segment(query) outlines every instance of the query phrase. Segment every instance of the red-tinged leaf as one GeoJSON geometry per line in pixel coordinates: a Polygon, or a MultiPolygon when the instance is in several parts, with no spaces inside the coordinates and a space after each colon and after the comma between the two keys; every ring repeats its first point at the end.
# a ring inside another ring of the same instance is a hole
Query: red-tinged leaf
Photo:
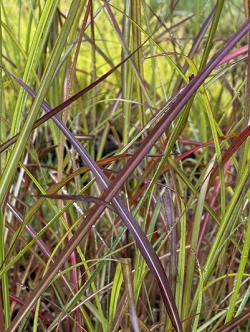
{"type": "Polygon", "coordinates": [[[244,46],[225,56],[219,64],[220,65],[221,65],[232,60],[241,55],[248,52],[248,45],[246,45],[244,46]]]}
{"type": "MultiPolygon", "coordinates": [[[[238,137],[235,141],[230,147],[224,154],[222,158],[222,164],[224,165],[240,147],[246,140],[250,135],[250,125],[244,129],[238,136],[238,137]]],[[[213,170],[210,180],[211,184],[213,182],[217,174],[218,170],[218,165],[216,165],[213,170]]]]}
{"type": "Polygon", "coordinates": [[[218,332],[229,332],[233,331],[238,327],[249,320],[250,318],[250,308],[246,308],[248,309],[244,311],[244,312],[233,319],[228,323],[224,325],[215,331],[218,332]]]}
{"type": "MultiPolygon", "coordinates": [[[[39,311],[39,317],[44,324],[49,325],[50,325],[53,320],[53,316],[52,318],[51,315],[47,313],[43,313],[40,309],[39,311]]],[[[12,294],[10,294],[10,299],[11,301],[16,303],[20,305],[22,305],[24,304],[24,300],[23,300],[16,296],[12,294]]],[[[34,310],[32,310],[32,313],[34,313],[34,310]]],[[[5,329],[1,330],[1,331],[5,331],[3,330],[5,329]]]]}

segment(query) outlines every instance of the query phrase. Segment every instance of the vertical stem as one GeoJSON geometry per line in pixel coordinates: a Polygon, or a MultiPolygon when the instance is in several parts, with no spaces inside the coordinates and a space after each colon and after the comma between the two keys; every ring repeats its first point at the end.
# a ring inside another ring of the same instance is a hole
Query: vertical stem
{"type": "MultiPolygon", "coordinates": [[[[248,36],[248,55],[246,63],[247,63],[247,71],[246,76],[247,74],[246,91],[246,97],[244,115],[243,113],[244,119],[243,125],[245,129],[245,127],[250,124],[250,31],[247,36],[248,36]]],[[[241,166],[241,170],[242,172],[246,166],[247,168],[248,159],[250,148],[250,139],[249,136],[245,143],[243,146],[241,151],[242,151],[241,166]]],[[[250,0],[248,0],[247,5],[247,11],[248,19],[250,19],[250,0]]]]}
{"type": "MultiPolygon", "coordinates": [[[[122,98],[129,101],[131,94],[132,91],[131,86],[132,81],[131,83],[132,74],[130,64],[129,62],[125,62],[122,67],[121,73],[122,75],[122,98]]],[[[125,14],[123,20],[123,32],[124,40],[127,46],[129,47],[130,39],[130,22],[128,18],[130,16],[131,10],[131,0],[126,0],[125,2],[125,6],[124,10],[125,14]]],[[[124,118],[123,133],[123,144],[125,147],[128,143],[130,123],[131,108],[131,104],[127,102],[124,102],[123,105],[124,118]]],[[[123,48],[122,51],[122,60],[126,57],[126,53],[123,48]]]]}
{"type": "MultiPolygon", "coordinates": [[[[92,57],[91,66],[91,77],[93,83],[96,79],[96,56],[95,41],[95,37],[94,18],[94,14],[93,10],[94,1],[92,0],[91,3],[90,11],[91,21],[91,32],[92,46],[91,53],[92,57]]],[[[93,88],[92,91],[92,101],[93,105],[91,108],[91,115],[92,129],[94,129],[96,125],[96,109],[95,102],[96,88],[93,88]]]]}
{"type": "Polygon", "coordinates": [[[225,323],[229,322],[233,317],[234,315],[236,304],[242,282],[243,274],[245,270],[245,268],[247,264],[247,259],[249,254],[250,244],[250,218],[248,218],[247,222],[246,220],[247,227],[245,235],[245,239],[241,256],[241,258],[236,279],[235,285],[233,291],[232,297],[231,297],[227,314],[226,318],[225,323]]]}
{"type": "MultiPolygon", "coordinates": [[[[197,246],[199,235],[200,225],[204,206],[206,195],[208,188],[209,180],[212,168],[214,163],[214,159],[212,159],[205,172],[203,176],[202,186],[201,187],[196,209],[193,223],[192,228],[192,232],[190,244],[190,252],[188,258],[187,264],[185,288],[184,292],[183,305],[183,319],[187,318],[189,314],[192,314],[190,309],[191,305],[191,300],[192,288],[196,258],[197,246]]],[[[184,331],[189,330],[190,320],[186,320],[184,327],[184,331]]]]}
{"type": "Polygon", "coordinates": [[[133,327],[134,332],[140,332],[139,324],[138,319],[136,312],[135,300],[133,282],[132,275],[131,260],[128,258],[124,258],[122,262],[122,268],[125,286],[127,292],[128,300],[130,315],[130,320],[133,327]]]}
{"type": "MultiPolygon", "coordinates": [[[[2,275],[0,284],[1,284],[2,295],[4,314],[5,326],[6,330],[9,327],[10,323],[10,306],[9,293],[9,289],[8,272],[6,272],[2,275]]],[[[0,263],[1,267],[4,263],[5,259],[5,247],[4,242],[5,222],[5,217],[1,209],[0,212],[0,263]]]]}
{"type": "MultiPolygon", "coordinates": [[[[140,27],[141,25],[141,19],[142,9],[141,0],[134,0],[131,4],[131,16],[132,20],[136,23],[132,25],[133,46],[133,50],[137,49],[141,44],[141,32],[138,26],[140,27]]],[[[137,79],[135,83],[138,101],[142,104],[138,106],[139,112],[139,118],[141,126],[141,128],[143,128],[145,124],[145,119],[143,103],[144,105],[144,98],[140,83],[137,79]]],[[[134,57],[134,61],[140,75],[142,79],[142,81],[144,76],[143,73],[143,59],[142,48],[141,48],[135,53],[134,57]]]]}
{"type": "MultiPolygon", "coordinates": [[[[248,34],[248,50],[247,67],[247,80],[246,97],[246,107],[245,111],[246,125],[249,124],[250,120],[250,31],[248,34]]],[[[250,19],[250,0],[248,0],[248,19],[250,19]]]]}
{"type": "MultiPolygon", "coordinates": [[[[1,25],[2,19],[2,14],[1,10],[2,4],[2,0],[0,0],[0,141],[3,142],[6,136],[5,128],[5,124],[4,126],[5,121],[4,98],[3,93],[2,64],[2,23],[1,25]]],[[[7,329],[10,324],[10,312],[9,291],[8,274],[6,271],[3,275],[0,281],[0,290],[1,292],[0,301],[3,301],[4,318],[5,322],[1,322],[0,326],[4,324],[7,329]]],[[[5,259],[5,254],[4,247],[5,249],[4,240],[5,230],[4,213],[2,209],[0,209],[0,265],[2,265],[5,259]]],[[[5,154],[2,153],[0,156],[0,175],[5,164],[4,157],[5,154]]]]}
{"type": "MultiPolygon", "coordinates": [[[[4,125],[6,121],[5,118],[4,96],[3,89],[3,80],[2,61],[3,41],[2,37],[2,23],[1,25],[2,19],[2,10],[1,12],[2,4],[2,0],[0,0],[0,142],[4,142],[6,137],[6,126],[4,125]]],[[[5,163],[4,158],[5,160],[5,153],[1,153],[0,156],[0,175],[1,173],[5,163]]]]}
{"type": "MultiPolygon", "coordinates": [[[[202,70],[206,64],[211,50],[212,49],[214,37],[217,30],[222,11],[224,4],[224,0],[217,0],[216,8],[215,12],[210,29],[207,42],[206,45],[201,62],[200,66],[200,70],[202,70]]],[[[221,213],[222,217],[225,212],[226,207],[225,190],[225,183],[224,170],[221,157],[221,153],[220,153],[219,149],[216,149],[218,163],[219,169],[219,174],[221,182],[221,189],[220,193],[221,201],[221,213]]]]}

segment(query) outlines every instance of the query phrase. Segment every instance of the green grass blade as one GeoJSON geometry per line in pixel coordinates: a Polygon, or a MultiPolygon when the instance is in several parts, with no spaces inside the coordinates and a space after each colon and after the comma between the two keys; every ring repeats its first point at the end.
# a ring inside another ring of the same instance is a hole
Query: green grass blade
{"type": "MultiPolygon", "coordinates": [[[[29,51],[23,77],[23,81],[29,84],[31,80],[32,76],[32,71],[36,71],[41,55],[43,51],[46,40],[50,32],[50,28],[59,2],[59,0],[50,0],[45,3],[35,34],[31,43],[31,47],[29,51]]],[[[16,105],[13,117],[10,135],[13,136],[19,131],[21,124],[21,119],[25,106],[26,100],[28,95],[23,88],[20,87],[16,105]]]]}
{"type": "MultiPolygon", "coordinates": [[[[6,330],[9,327],[10,323],[11,312],[10,311],[10,299],[9,288],[8,273],[6,272],[2,275],[1,282],[1,286],[2,296],[4,315],[5,322],[5,326],[6,330]]],[[[0,265],[4,264],[5,258],[5,238],[4,240],[5,234],[5,229],[6,231],[5,224],[5,218],[2,212],[2,210],[0,210],[0,265]]]]}
{"type": "Polygon", "coordinates": [[[247,227],[245,234],[244,243],[241,258],[239,267],[238,272],[236,278],[235,285],[233,290],[233,294],[230,300],[229,307],[228,309],[226,318],[225,323],[229,322],[233,317],[234,315],[236,302],[239,295],[239,291],[241,286],[243,275],[247,263],[250,247],[250,218],[246,221],[247,227]]]}
{"type": "Polygon", "coordinates": [[[56,44],[48,64],[43,75],[39,89],[35,98],[33,102],[28,116],[24,124],[14,148],[8,160],[4,171],[1,176],[0,181],[0,206],[2,205],[6,193],[11,182],[17,167],[19,161],[25,149],[25,146],[28,139],[34,123],[40,110],[41,105],[45,97],[51,83],[52,78],[60,59],[66,41],[72,24],[78,9],[78,1],[73,1],[65,23],[56,44]]]}

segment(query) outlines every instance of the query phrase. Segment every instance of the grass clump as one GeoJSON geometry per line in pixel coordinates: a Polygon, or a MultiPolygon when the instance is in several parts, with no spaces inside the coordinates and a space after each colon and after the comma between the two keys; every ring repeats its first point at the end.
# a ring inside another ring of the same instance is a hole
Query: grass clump
{"type": "Polygon", "coordinates": [[[57,1],[43,0],[8,2],[1,0],[0,5],[0,283],[0,331],[172,331],[248,331],[250,311],[249,257],[250,237],[249,203],[250,65],[250,1],[194,1],[193,5],[184,1],[103,1],[83,0],[57,1]]]}

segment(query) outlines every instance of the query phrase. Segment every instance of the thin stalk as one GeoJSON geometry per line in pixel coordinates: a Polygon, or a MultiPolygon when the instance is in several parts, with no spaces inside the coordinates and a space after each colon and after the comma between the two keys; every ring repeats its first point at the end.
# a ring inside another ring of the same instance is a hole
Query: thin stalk
{"type": "MultiPolygon", "coordinates": [[[[3,44],[2,31],[2,0],[0,0],[0,142],[4,142],[6,138],[6,124],[4,100],[3,81],[2,59],[3,44]]],[[[1,153],[0,160],[0,175],[5,165],[5,155],[1,153]]]]}
{"type": "MultiPolygon", "coordinates": [[[[3,307],[4,311],[5,326],[6,330],[10,325],[10,315],[11,313],[10,306],[9,287],[8,272],[5,272],[2,276],[0,283],[1,287],[0,288],[2,292],[3,307]]],[[[5,230],[5,216],[3,215],[1,209],[0,211],[0,264],[2,265],[5,260],[5,244],[4,240],[5,230]]]]}
{"type": "MultiPolygon", "coordinates": [[[[90,2],[91,6],[90,7],[91,29],[91,38],[92,42],[91,47],[91,81],[94,82],[95,82],[97,77],[96,70],[97,63],[96,61],[95,34],[94,15],[94,1],[92,0],[90,2]]],[[[94,87],[91,92],[91,94],[93,102],[93,107],[91,107],[91,119],[92,131],[96,126],[96,105],[95,107],[96,95],[97,91],[95,87],[94,87]]],[[[92,156],[94,152],[95,151],[92,151],[92,156]]]]}
{"type": "Polygon", "coordinates": [[[209,57],[210,52],[212,48],[215,35],[219,22],[222,11],[224,4],[224,0],[217,0],[215,12],[211,25],[207,41],[205,49],[203,55],[200,65],[200,70],[202,70],[206,64],[209,57]]]}
{"type": "MultiPolygon", "coordinates": [[[[0,281],[0,290],[1,294],[0,297],[0,301],[2,301],[1,306],[5,315],[1,314],[1,326],[5,325],[6,329],[10,324],[10,312],[11,314],[10,306],[9,291],[9,287],[8,272],[3,274],[3,275],[0,281]],[[2,320],[4,317],[4,323],[2,320]]],[[[6,137],[6,127],[4,124],[6,120],[5,117],[4,101],[3,86],[2,68],[0,68],[0,142],[4,141],[6,137]]],[[[5,259],[5,216],[0,209],[0,264],[1,266],[5,259]]],[[[0,1],[0,65],[2,65],[2,51],[3,47],[2,42],[2,11],[1,9],[2,5],[2,1],[0,1]]],[[[5,155],[0,155],[0,174],[2,173],[2,169],[5,164],[5,155]]]]}
{"type": "Polygon", "coordinates": [[[239,291],[242,283],[242,280],[245,268],[246,267],[250,248],[250,217],[246,222],[247,228],[245,234],[243,249],[242,251],[240,263],[237,274],[232,296],[229,303],[229,307],[227,313],[225,323],[227,323],[233,318],[235,310],[236,304],[237,299],[239,295],[239,291]]]}
{"type": "MultiPolygon", "coordinates": [[[[214,39],[218,26],[222,12],[222,11],[224,4],[224,0],[217,0],[214,16],[211,25],[206,45],[200,65],[200,70],[202,70],[206,64],[210,53],[213,46],[214,39]]],[[[221,215],[223,215],[225,211],[226,206],[225,199],[225,182],[224,171],[222,163],[220,150],[218,144],[216,144],[217,156],[218,164],[219,168],[219,172],[221,183],[221,191],[220,189],[221,197],[221,215]]],[[[208,116],[210,120],[210,124],[211,124],[213,119],[212,118],[211,112],[208,112],[208,116]]],[[[213,134],[215,138],[217,137],[212,125],[213,134]]],[[[218,140],[215,141],[218,143],[218,140]]]]}
{"type": "Polygon", "coordinates": [[[131,322],[134,332],[140,332],[139,324],[138,319],[136,312],[136,309],[134,295],[134,291],[132,275],[131,261],[129,258],[125,258],[122,262],[123,280],[124,278],[125,288],[127,293],[129,310],[130,312],[130,318],[131,322]]]}
{"type": "MultiPolygon", "coordinates": [[[[190,311],[191,295],[194,273],[196,259],[197,247],[200,229],[200,225],[202,217],[205,199],[208,188],[209,180],[211,172],[214,162],[214,157],[209,164],[204,174],[201,188],[200,189],[200,195],[199,195],[196,209],[193,223],[192,228],[192,232],[190,246],[190,250],[187,263],[186,277],[184,294],[183,301],[183,319],[187,318],[190,311]]],[[[187,325],[184,325],[186,330],[188,328],[187,325]]],[[[191,322],[187,321],[189,324],[191,322]]]]}
{"type": "Polygon", "coordinates": [[[180,242],[180,249],[178,257],[178,267],[176,285],[176,290],[175,297],[178,310],[181,317],[183,317],[182,312],[182,305],[184,290],[185,271],[186,243],[186,215],[184,203],[182,199],[179,199],[180,203],[180,222],[181,228],[180,233],[181,231],[180,242]]]}
{"type": "MultiPolygon", "coordinates": [[[[132,71],[131,67],[128,62],[125,62],[122,67],[121,73],[122,77],[122,98],[126,100],[131,100],[132,80],[132,71]]],[[[124,7],[125,14],[123,18],[123,24],[122,31],[126,45],[130,45],[130,22],[128,18],[130,14],[131,8],[131,0],[126,0],[125,3],[125,9],[124,7]]],[[[123,103],[124,120],[123,131],[123,144],[125,147],[128,143],[129,139],[129,133],[131,113],[131,107],[130,103],[123,103]]],[[[123,48],[122,51],[122,55],[121,53],[122,60],[126,57],[126,53],[123,48]]]]}
{"type": "MultiPolygon", "coordinates": [[[[141,26],[142,6],[141,0],[135,0],[131,2],[131,19],[137,24],[132,24],[132,34],[133,50],[139,49],[138,50],[134,55],[134,62],[140,76],[142,80],[144,80],[143,65],[143,61],[142,48],[137,49],[141,44],[141,30],[137,28],[141,26]]],[[[137,100],[142,104],[138,106],[139,116],[139,122],[141,126],[141,128],[143,128],[145,124],[145,116],[143,107],[145,100],[141,86],[140,82],[136,79],[134,83],[136,87],[137,96],[137,100]]]]}

